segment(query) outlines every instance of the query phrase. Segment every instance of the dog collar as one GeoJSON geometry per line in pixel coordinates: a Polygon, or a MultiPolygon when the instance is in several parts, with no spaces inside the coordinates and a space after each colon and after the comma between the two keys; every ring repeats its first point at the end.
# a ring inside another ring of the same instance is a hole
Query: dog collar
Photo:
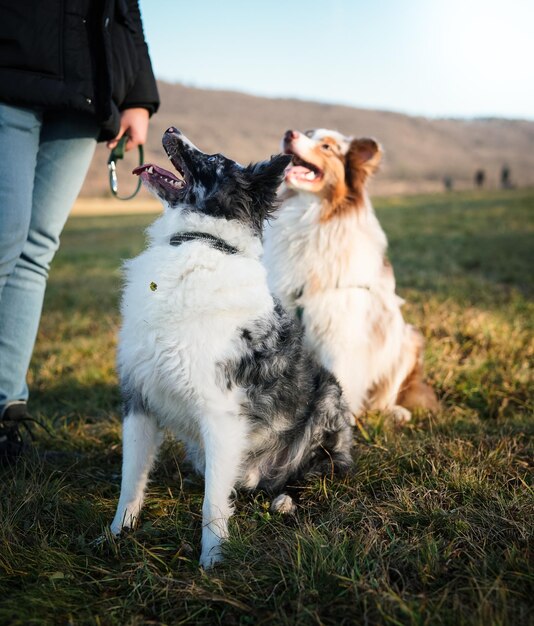
{"type": "Polygon", "coordinates": [[[222,239],[210,234],[202,232],[184,232],[182,233],[176,233],[170,237],[170,245],[174,246],[178,246],[184,243],[197,240],[203,241],[207,243],[212,247],[222,252],[229,254],[239,254],[239,249],[229,244],[222,239]]]}

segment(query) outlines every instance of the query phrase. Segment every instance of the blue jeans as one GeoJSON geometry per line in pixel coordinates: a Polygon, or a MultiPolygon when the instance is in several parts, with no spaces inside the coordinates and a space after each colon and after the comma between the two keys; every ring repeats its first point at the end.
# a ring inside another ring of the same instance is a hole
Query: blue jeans
{"type": "Polygon", "coordinates": [[[36,339],[50,264],[59,245],[59,238],[71,208],[80,190],[94,152],[98,128],[96,120],[84,115],[73,112],[52,113],[38,109],[17,107],[0,104],[0,412],[12,402],[28,400],[26,377],[36,339]]]}

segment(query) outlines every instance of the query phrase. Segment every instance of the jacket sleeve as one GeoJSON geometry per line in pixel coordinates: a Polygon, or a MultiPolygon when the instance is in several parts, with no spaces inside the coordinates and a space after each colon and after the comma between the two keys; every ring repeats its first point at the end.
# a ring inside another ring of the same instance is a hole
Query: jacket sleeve
{"type": "Polygon", "coordinates": [[[146,42],[145,41],[138,0],[122,0],[127,6],[128,17],[131,20],[135,30],[134,38],[138,55],[139,67],[137,78],[133,86],[127,94],[120,106],[120,110],[139,107],[146,108],[151,115],[158,110],[160,102],[156,81],[154,76],[146,42]]]}

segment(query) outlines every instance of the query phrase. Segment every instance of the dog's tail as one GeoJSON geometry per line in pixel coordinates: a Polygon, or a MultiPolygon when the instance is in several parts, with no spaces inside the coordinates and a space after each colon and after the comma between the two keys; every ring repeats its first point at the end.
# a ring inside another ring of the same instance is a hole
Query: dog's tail
{"type": "Polygon", "coordinates": [[[422,334],[414,329],[412,329],[415,344],[416,354],[415,362],[413,368],[403,382],[397,396],[396,404],[400,405],[411,411],[418,410],[424,410],[434,412],[439,411],[440,407],[439,401],[432,387],[424,381],[423,370],[423,358],[424,340],[422,334]]]}

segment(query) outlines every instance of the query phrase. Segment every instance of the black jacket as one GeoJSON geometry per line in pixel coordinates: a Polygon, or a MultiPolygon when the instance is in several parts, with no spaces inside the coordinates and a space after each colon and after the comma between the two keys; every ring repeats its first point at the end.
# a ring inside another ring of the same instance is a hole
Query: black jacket
{"type": "Polygon", "coordinates": [[[22,106],[34,106],[58,110],[76,110],[96,116],[101,126],[100,140],[112,139],[119,130],[119,111],[127,108],[144,107],[152,114],[159,107],[159,97],[143,33],[139,9],[137,0],[0,0],[0,102],[22,106]]]}

